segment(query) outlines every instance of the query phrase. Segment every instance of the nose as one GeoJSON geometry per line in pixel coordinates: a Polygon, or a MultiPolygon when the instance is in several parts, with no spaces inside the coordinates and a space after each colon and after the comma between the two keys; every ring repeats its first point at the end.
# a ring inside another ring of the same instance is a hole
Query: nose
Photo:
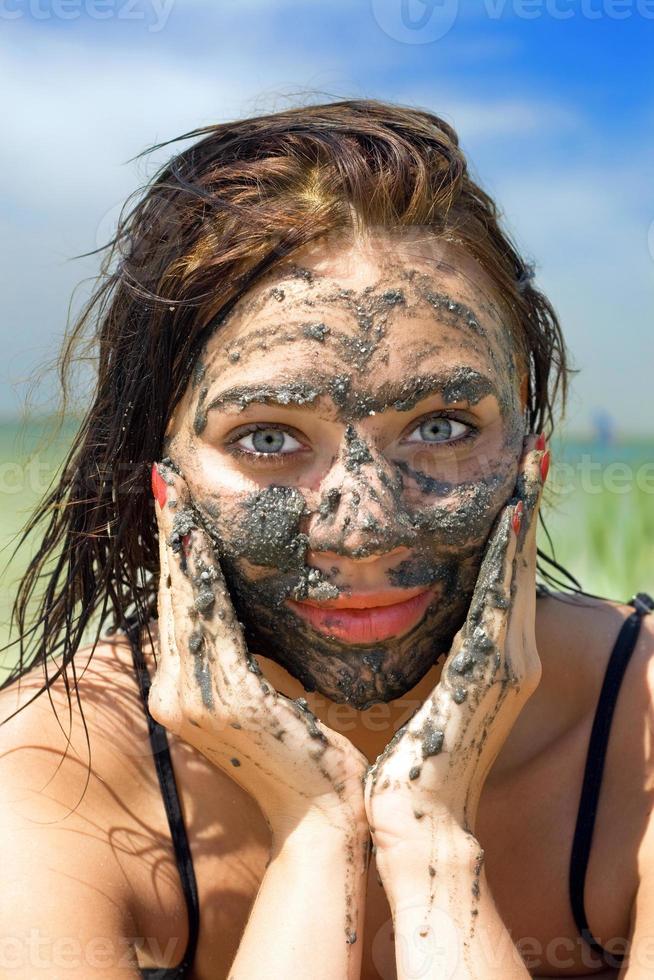
{"type": "Polygon", "coordinates": [[[311,514],[307,533],[309,550],[315,553],[327,553],[367,563],[411,547],[416,541],[416,530],[410,517],[403,507],[403,483],[401,471],[370,442],[361,437],[352,426],[348,426],[338,455],[320,485],[318,504],[311,514]]]}

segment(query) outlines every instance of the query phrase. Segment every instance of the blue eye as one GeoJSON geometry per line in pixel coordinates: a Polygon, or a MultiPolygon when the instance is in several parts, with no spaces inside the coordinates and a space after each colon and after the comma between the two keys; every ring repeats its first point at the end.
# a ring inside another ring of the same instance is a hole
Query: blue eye
{"type": "Polygon", "coordinates": [[[244,452],[252,454],[267,455],[277,455],[291,453],[303,448],[302,444],[300,443],[284,429],[269,427],[261,427],[246,434],[232,444],[244,452]]]}
{"type": "Polygon", "coordinates": [[[456,420],[445,416],[434,416],[421,422],[404,441],[408,442],[435,443],[458,441],[472,431],[472,427],[456,420]]]}

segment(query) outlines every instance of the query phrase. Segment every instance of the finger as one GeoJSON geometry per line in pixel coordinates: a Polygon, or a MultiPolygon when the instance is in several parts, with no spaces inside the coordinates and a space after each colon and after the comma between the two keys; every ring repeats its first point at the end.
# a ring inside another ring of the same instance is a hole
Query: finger
{"type": "Polygon", "coordinates": [[[536,555],[536,538],[539,512],[542,501],[544,483],[549,469],[551,454],[543,439],[539,444],[538,437],[531,435],[527,444],[522,466],[517,480],[516,493],[522,503],[518,530],[518,549],[520,554],[528,554],[535,567],[536,555]]]}
{"type": "MultiPolygon", "coordinates": [[[[210,539],[201,527],[186,484],[182,476],[166,463],[159,463],[158,470],[166,482],[167,502],[160,516],[171,584],[170,592],[173,609],[174,634],[180,657],[180,677],[189,700],[200,696],[205,709],[214,710],[216,696],[224,704],[230,703],[232,694],[253,696],[255,677],[261,675],[260,669],[248,652],[210,539]]],[[[261,680],[265,693],[271,692],[271,687],[261,680]]]]}
{"type": "MultiPolygon", "coordinates": [[[[477,755],[489,738],[488,729],[510,690],[517,690],[523,679],[522,664],[513,661],[507,654],[508,625],[515,626],[512,612],[516,596],[520,559],[535,538],[536,520],[542,489],[541,461],[546,453],[537,447],[537,437],[532,435],[526,440],[514,494],[500,512],[486,546],[466,622],[455,638],[440,681],[432,695],[403,730],[398,732],[378,761],[387,764],[403,743],[409,757],[420,747],[423,759],[446,750],[454,757],[471,741],[479,741],[477,755]],[[478,710],[482,706],[485,713],[484,730],[479,738],[478,710]]],[[[420,772],[420,762],[413,759],[413,771],[420,772]]],[[[519,641],[526,635],[526,630],[520,629],[519,641]]],[[[535,581],[530,592],[535,600],[535,581]]]]}
{"type": "Polygon", "coordinates": [[[548,451],[539,447],[539,436],[530,433],[525,440],[514,493],[501,512],[487,543],[466,623],[465,633],[469,633],[485,610],[492,606],[508,612],[515,589],[509,574],[508,561],[518,553],[522,554],[535,543],[538,511],[542,496],[543,478],[543,460],[548,451]]]}
{"type": "Polygon", "coordinates": [[[190,641],[193,619],[196,615],[193,605],[193,591],[184,574],[179,574],[186,562],[181,537],[177,533],[179,526],[177,519],[180,501],[179,487],[175,484],[173,471],[160,462],[154,469],[163,486],[157,511],[159,530],[160,564],[161,575],[159,593],[160,618],[164,616],[164,627],[161,638],[162,652],[167,660],[171,674],[175,669],[178,682],[178,692],[193,696],[198,682],[188,685],[188,656],[185,652],[192,648],[190,641]]]}
{"type": "Polygon", "coordinates": [[[469,702],[476,691],[475,704],[483,690],[494,678],[500,665],[499,648],[511,600],[511,590],[517,541],[512,525],[515,503],[504,507],[489,542],[482,562],[469,612],[464,626],[458,635],[456,644],[443,672],[453,700],[457,703],[469,702]]]}
{"type": "Polygon", "coordinates": [[[517,540],[512,525],[515,500],[502,509],[487,544],[466,622],[455,638],[438,685],[407,725],[396,733],[372,768],[371,784],[375,784],[379,767],[384,766],[389,774],[399,775],[410,760],[413,773],[420,774],[423,760],[447,752],[452,758],[470,737],[469,730],[477,707],[493,682],[501,666],[498,639],[500,633],[499,620],[504,620],[508,606],[517,540]]]}
{"type": "Polygon", "coordinates": [[[246,728],[256,734],[263,725],[276,738],[290,721],[289,712],[315,740],[324,745],[328,740],[324,729],[302,699],[292,701],[281,694],[265,679],[257,662],[248,650],[209,534],[201,527],[202,519],[194,505],[183,477],[167,461],[159,464],[158,469],[165,474],[168,499],[162,518],[170,572],[175,637],[180,656],[180,676],[186,701],[185,714],[200,724],[204,715],[198,701],[200,696],[205,713],[223,715],[223,723],[246,728]]]}
{"type": "Polygon", "coordinates": [[[155,500],[155,511],[158,527],[160,570],[157,601],[158,611],[158,650],[156,658],[156,670],[151,683],[148,699],[148,707],[153,717],[168,728],[179,733],[182,722],[179,699],[180,662],[175,642],[173,618],[170,591],[171,583],[166,540],[166,535],[162,512],[166,505],[166,485],[154,463],[152,470],[152,487],[155,500]]]}
{"type": "Polygon", "coordinates": [[[455,701],[460,703],[469,698],[471,681],[477,692],[476,702],[484,687],[497,677],[502,661],[502,652],[518,582],[518,573],[524,564],[535,566],[535,541],[538,509],[542,493],[542,461],[546,451],[538,448],[539,442],[537,435],[531,434],[526,438],[514,494],[502,510],[487,543],[466,621],[456,640],[444,673],[455,701]]]}
{"type": "Polygon", "coordinates": [[[524,691],[534,691],[540,682],[542,667],[538,654],[536,640],[536,586],[538,517],[543,496],[544,484],[549,466],[549,450],[542,439],[541,445],[534,447],[528,453],[519,480],[519,487],[523,508],[517,534],[518,547],[516,556],[514,582],[512,587],[515,598],[509,610],[505,649],[507,670],[513,673],[519,685],[523,685],[524,691]]]}

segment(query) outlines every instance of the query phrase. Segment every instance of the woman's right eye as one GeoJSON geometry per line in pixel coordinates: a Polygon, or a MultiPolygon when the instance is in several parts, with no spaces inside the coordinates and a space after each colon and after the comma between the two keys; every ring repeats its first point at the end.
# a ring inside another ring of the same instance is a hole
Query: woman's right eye
{"type": "Polygon", "coordinates": [[[246,454],[257,455],[281,455],[295,452],[305,447],[285,429],[272,427],[260,427],[245,434],[230,444],[233,447],[246,454]]]}

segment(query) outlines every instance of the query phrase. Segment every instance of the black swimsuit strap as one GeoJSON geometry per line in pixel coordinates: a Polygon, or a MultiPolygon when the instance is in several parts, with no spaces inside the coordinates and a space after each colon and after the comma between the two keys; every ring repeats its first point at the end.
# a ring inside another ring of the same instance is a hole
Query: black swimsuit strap
{"type": "Polygon", "coordinates": [[[584,907],[584,891],[585,877],[590,853],[611,724],[620,686],[627,666],[637,640],[644,615],[654,609],[654,600],[645,593],[640,593],[629,602],[635,608],[622,625],[609,659],[595,714],[589,742],[579,808],[572,846],[569,876],[569,896],[576,925],[581,935],[591,948],[601,956],[610,967],[618,968],[624,959],[624,955],[610,953],[599,944],[590,931],[584,907]]]}
{"type": "Polygon", "coordinates": [[[199,930],[199,906],[197,884],[190,849],[182,815],[177,787],[165,728],[152,717],[147,707],[151,682],[140,647],[138,622],[131,622],[125,630],[130,641],[137,679],[147,718],[149,737],[167,816],[188,913],[188,940],[183,959],[177,966],[170,968],[141,968],[141,975],[152,980],[182,980],[187,976],[193,962],[196,950],[199,930]]]}

